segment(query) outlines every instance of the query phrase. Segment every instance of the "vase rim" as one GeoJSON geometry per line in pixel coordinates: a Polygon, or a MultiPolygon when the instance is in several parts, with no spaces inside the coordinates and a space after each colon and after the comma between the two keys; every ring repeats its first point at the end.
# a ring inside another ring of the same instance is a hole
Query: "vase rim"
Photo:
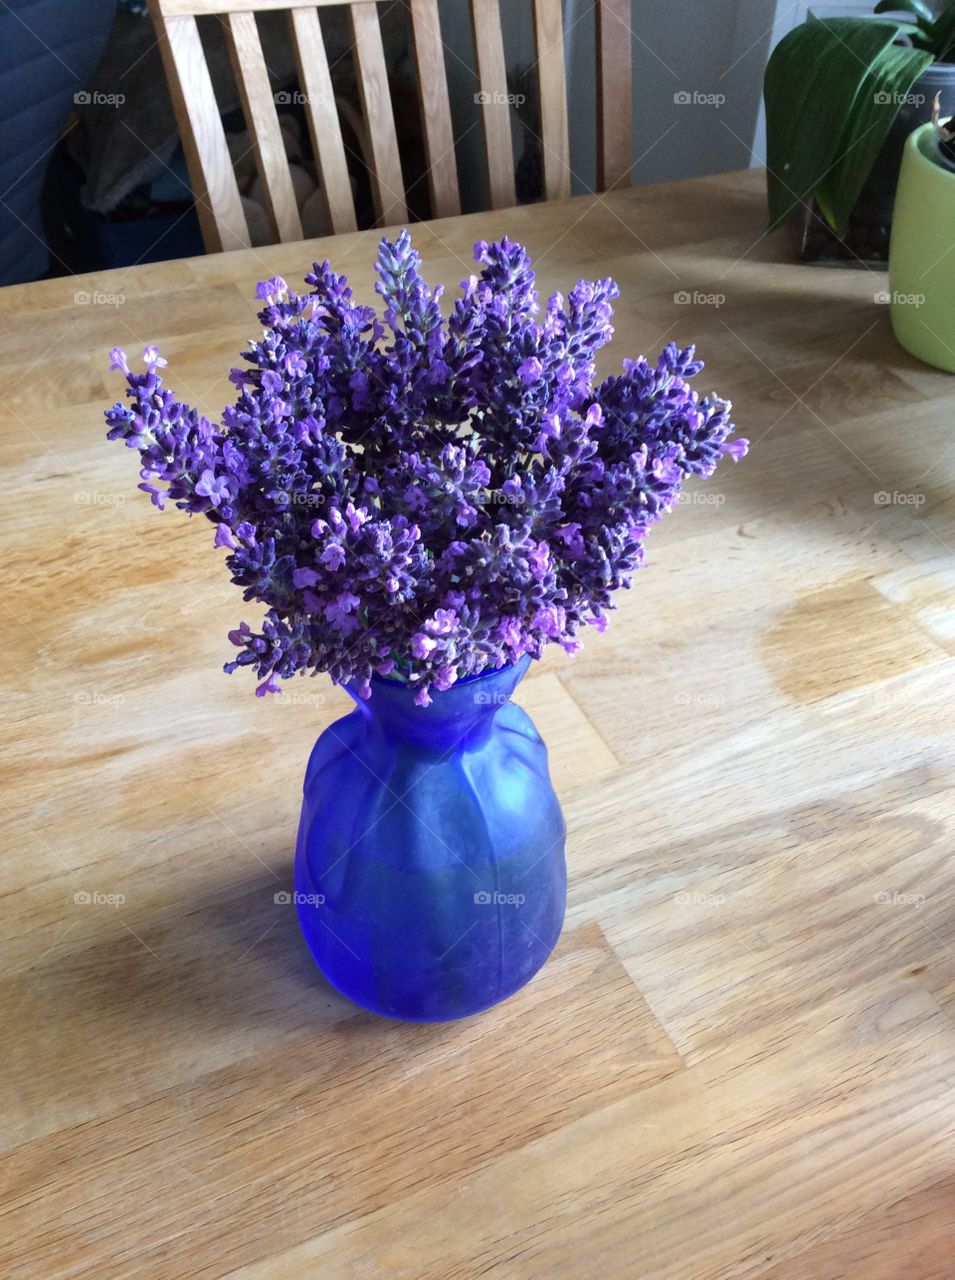
{"type": "MultiPolygon", "coordinates": [[[[472,683],[494,676],[500,676],[516,668],[526,668],[532,659],[532,654],[526,653],[514,661],[505,663],[495,667],[487,667],[478,672],[472,673],[457,680],[446,690],[433,689],[433,693],[449,693],[467,684],[472,683]]],[[[372,686],[379,685],[385,685],[395,689],[401,689],[413,693],[420,686],[410,684],[406,681],[394,679],[376,674],[372,676],[370,682],[372,686]]]]}

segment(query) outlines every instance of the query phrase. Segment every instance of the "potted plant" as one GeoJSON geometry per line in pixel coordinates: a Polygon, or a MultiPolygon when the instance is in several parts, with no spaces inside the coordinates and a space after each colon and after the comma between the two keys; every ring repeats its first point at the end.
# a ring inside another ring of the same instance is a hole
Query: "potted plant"
{"type": "Polygon", "coordinates": [[[140,373],[114,348],[112,366],[127,375],[127,401],[107,410],[108,434],[140,454],[142,487],[160,509],[167,500],[212,522],[232,579],[266,615],[229,633],[238,654],[225,668],[256,671],[259,695],[274,694],[293,676],[328,674],[351,693],[357,707],[320,736],[308,763],[296,858],[295,897],[305,939],[325,976],[351,1000],[380,1014],[411,1020],[445,1020],[476,1012],[513,993],[543,965],[560,932],[565,900],[564,827],[540,736],[511,696],[530,664],[553,642],[573,653],[587,628],[603,631],[616,589],[629,586],[650,527],[675,505],[685,477],[710,475],[723,455],[741,458],[747,442],[731,439],[730,405],[687,385],[703,365],[671,342],[654,366],[641,357],[595,385],[595,356],[611,337],[614,281],[581,282],[539,314],[530,259],[510,241],[474,246],[478,265],[446,321],[405,230],[394,243],[382,240],[377,264],[384,316],[353,300],[345,278],[316,263],[300,295],[278,277],[258,286],[263,336],[242,354],[247,365],[230,373],[239,395],[216,425],[163,387],[161,355],[150,345],[140,373]]]}
{"type": "Polygon", "coordinates": [[[937,101],[931,122],[916,129],[905,143],[889,260],[889,294],[892,328],[899,343],[916,358],[949,372],[955,372],[955,257],[952,253],[952,229],[955,224],[955,119],[940,124],[937,101]]]}
{"type": "Polygon", "coordinates": [[[944,112],[955,113],[955,2],[948,4],[937,18],[924,0],[880,0],[874,14],[906,12],[912,20],[878,16],[813,19],[789,32],[773,51],[764,76],[767,131],[767,183],[770,227],[792,222],[798,231],[802,256],[807,260],[883,262],[887,259],[894,199],[905,138],[916,126],[928,120],[933,98],[940,93],[944,112]]]}

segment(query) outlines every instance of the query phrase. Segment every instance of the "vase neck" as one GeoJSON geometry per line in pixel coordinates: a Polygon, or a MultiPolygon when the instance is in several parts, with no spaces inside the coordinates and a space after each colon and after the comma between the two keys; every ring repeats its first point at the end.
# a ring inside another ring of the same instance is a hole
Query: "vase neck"
{"type": "Polygon", "coordinates": [[[393,740],[403,740],[439,753],[450,751],[459,743],[473,743],[489,735],[496,714],[508,701],[530,665],[531,657],[525,654],[518,662],[459,681],[445,691],[431,690],[431,705],[422,708],[414,703],[414,688],[400,682],[377,678],[372,679],[372,696],[366,700],[359,699],[354,688],[349,689],[370,730],[393,740]]]}

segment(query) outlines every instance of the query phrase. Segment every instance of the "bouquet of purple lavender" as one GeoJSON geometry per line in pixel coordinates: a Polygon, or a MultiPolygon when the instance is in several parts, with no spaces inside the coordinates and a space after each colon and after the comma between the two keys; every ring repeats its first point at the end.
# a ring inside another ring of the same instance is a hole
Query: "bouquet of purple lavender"
{"type": "Polygon", "coordinates": [[[614,590],[631,585],[649,527],[674,505],[685,475],[710,476],[723,453],[742,458],[747,441],[730,440],[729,402],[698,395],[686,383],[703,365],[671,342],[653,367],[642,357],[624,362],[624,371],[593,386],[596,353],[612,336],[613,281],[579,282],[566,299],[553,295],[540,318],[529,255],[510,240],[474,246],[481,273],[466,281],[446,323],[439,308],[441,289],[426,286],[407,230],[392,243],[382,239],[376,264],[384,313],[354,303],[346,280],[323,263],[306,276],[309,293],[295,294],[280,277],[258,285],[263,336],[242,354],[250,367],[230,373],[239,395],[216,426],[163,387],[157,348],[145,348],[145,373],[130,372],[124,352],[113,349],[112,366],[127,375],[127,400],[106,411],[110,439],[120,438],[142,455],[141,487],[161,509],[167,496],[189,514],[201,512],[216,525],[215,546],[226,548],[232,580],[268,608],[258,631],[244,621],[229,636],[240,652],[224,669],[252,666],[262,680],[256,694],[278,691],[278,677],[328,672],[336,682],[354,681],[367,698],[373,674],[406,681],[422,706],[459,679],[542,651],[551,641],[575,652],[581,627],[605,628],[614,590]]]}

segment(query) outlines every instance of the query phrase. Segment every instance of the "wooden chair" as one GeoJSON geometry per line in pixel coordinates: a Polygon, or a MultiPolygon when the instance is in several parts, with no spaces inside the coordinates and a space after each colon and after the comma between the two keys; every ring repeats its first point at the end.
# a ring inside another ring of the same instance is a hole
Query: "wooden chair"
{"type": "MultiPolygon", "coordinates": [[[[207,252],[250,246],[249,232],[195,17],[219,15],[228,35],[236,78],[275,240],[302,240],[302,228],[254,13],[286,10],[315,160],[334,233],[357,229],[353,195],[318,10],[343,0],[149,0],[169,81],[207,252]]],[[[349,9],[375,211],[381,226],[406,222],[407,209],[376,0],[350,0],[349,9]]],[[[460,198],[438,0],[408,0],[433,216],[460,214],[460,198]]],[[[600,191],[628,184],[631,162],[630,0],[596,0],[597,126],[597,184],[600,191]]],[[[491,208],[516,204],[509,98],[498,0],[470,0],[491,208]]],[[[571,194],[561,0],[533,0],[545,199],[559,199],[571,194]]]]}

